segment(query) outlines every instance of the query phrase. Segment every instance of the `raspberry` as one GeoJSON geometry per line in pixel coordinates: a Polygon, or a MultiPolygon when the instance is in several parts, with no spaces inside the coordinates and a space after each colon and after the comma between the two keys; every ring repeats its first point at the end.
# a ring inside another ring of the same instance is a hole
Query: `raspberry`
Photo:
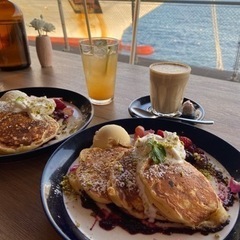
{"type": "Polygon", "coordinates": [[[61,99],[57,98],[54,98],[54,100],[56,104],[56,109],[64,110],[62,109],[66,108],[66,105],[61,99]]]}
{"type": "Polygon", "coordinates": [[[187,149],[191,147],[193,143],[192,143],[191,139],[187,138],[189,137],[183,136],[179,136],[180,141],[183,143],[185,149],[187,149]]]}
{"type": "Polygon", "coordinates": [[[164,131],[159,129],[158,131],[157,129],[157,135],[158,135],[162,137],[164,137],[164,131]]]}

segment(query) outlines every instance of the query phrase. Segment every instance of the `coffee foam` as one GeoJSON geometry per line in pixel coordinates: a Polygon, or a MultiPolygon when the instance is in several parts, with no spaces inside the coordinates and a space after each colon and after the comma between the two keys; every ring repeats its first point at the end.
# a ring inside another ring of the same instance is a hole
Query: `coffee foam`
{"type": "Polygon", "coordinates": [[[151,69],[154,71],[164,73],[183,73],[188,72],[190,71],[189,67],[185,66],[185,65],[169,63],[158,63],[160,64],[155,64],[151,66],[151,69]]]}

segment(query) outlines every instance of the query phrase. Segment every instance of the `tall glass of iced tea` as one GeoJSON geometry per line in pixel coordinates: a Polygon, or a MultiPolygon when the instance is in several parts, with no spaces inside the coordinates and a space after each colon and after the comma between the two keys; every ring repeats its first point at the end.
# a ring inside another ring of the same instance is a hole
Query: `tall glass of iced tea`
{"type": "Polygon", "coordinates": [[[90,100],[93,104],[99,105],[103,105],[108,104],[112,102],[114,98],[115,86],[117,65],[118,53],[118,48],[119,40],[112,38],[92,38],[90,43],[90,39],[85,39],[80,41],[80,51],[82,59],[84,72],[85,76],[88,93],[90,100]]]}

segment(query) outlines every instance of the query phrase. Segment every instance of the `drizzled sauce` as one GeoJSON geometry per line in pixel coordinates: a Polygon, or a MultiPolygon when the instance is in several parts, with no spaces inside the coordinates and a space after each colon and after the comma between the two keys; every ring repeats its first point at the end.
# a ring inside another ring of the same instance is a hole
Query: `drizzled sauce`
{"type": "MultiPolygon", "coordinates": [[[[95,218],[95,221],[90,230],[94,230],[94,226],[98,223],[101,228],[105,230],[109,231],[113,229],[118,226],[125,230],[130,234],[135,234],[139,233],[147,235],[158,233],[169,235],[176,233],[192,235],[193,234],[199,232],[203,235],[207,235],[210,233],[214,233],[222,230],[225,226],[229,224],[229,220],[217,228],[211,229],[212,228],[207,228],[200,230],[192,229],[179,224],[169,223],[157,220],[153,223],[146,220],[141,220],[134,217],[122,211],[120,208],[113,204],[109,204],[104,208],[99,207],[93,200],[84,193],[81,193],[81,199],[82,207],[88,209],[92,210],[92,214],[95,218]]],[[[233,205],[235,198],[228,187],[228,180],[220,170],[213,164],[211,162],[207,156],[202,150],[198,148],[187,150],[187,155],[186,160],[196,167],[206,175],[208,174],[212,176],[220,186],[218,189],[218,194],[223,203],[223,207],[227,208],[233,205]]]]}
{"type": "Polygon", "coordinates": [[[186,151],[186,161],[188,161],[200,171],[208,178],[208,176],[210,176],[214,179],[217,184],[217,188],[216,190],[218,195],[221,200],[223,205],[226,209],[229,207],[233,206],[235,198],[235,196],[231,191],[231,190],[228,186],[229,181],[228,177],[224,176],[223,172],[219,169],[211,162],[209,158],[202,149],[201,149],[194,146],[192,147],[186,151]]]}
{"type": "Polygon", "coordinates": [[[125,230],[130,234],[135,234],[139,233],[143,234],[148,235],[156,233],[161,233],[166,235],[170,235],[174,233],[178,233],[191,235],[195,233],[199,232],[204,235],[208,235],[210,233],[214,233],[219,231],[223,229],[229,222],[229,220],[218,228],[210,229],[196,230],[179,225],[175,227],[171,226],[165,226],[169,223],[157,220],[153,223],[151,223],[146,220],[141,220],[134,217],[125,213],[119,208],[113,204],[108,204],[107,208],[101,208],[90,198],[84,193],[81,196],[82,207],[92,210],[95,221],[91,228],[92,231],[97,222],[101,228],[108,231],[113,229],[118,226],[125,230]]]}
{"type": "MultiPolygon", "coordinates": [[[[231,213],[231,223],[228,221],[217,228],[207,228],[199,230],[193,229],[180,224],[165,222],[157,220],[153,222],[138,219],[128,214],[114,204],[100,205],[91,199],[86,193],[82,192],[78,206],[79,206],[81,201],[82,208],[88,209],[90,210],[93,221],[90,222],[90,226],[88,225],[87,229],[93,232],[95,228],[99,227],[107,231],[111,231],[117,227],[123,229],[131,235],[138,234],[150,235],[156,233],[160,233],[166,235],[179,234],[188,235],[190,236],[196,233],[199,233],[205,236],[211,233],[215,233],[222,230],[228,223],[230,228],[233,223],[234,225],[233,213],[231,213]]],[[[194,166],[208,178],[213,178],[216,185],[216,191],[226,209],[234,205],[236,195],[233,194],[228,186],[229,179],[223,168],[215,163],[207,153],[193,145],[186,149],[186,161],[190,162],[194,166]]],[[[233,211],[231,208],[229,212],[233,211]]]]}

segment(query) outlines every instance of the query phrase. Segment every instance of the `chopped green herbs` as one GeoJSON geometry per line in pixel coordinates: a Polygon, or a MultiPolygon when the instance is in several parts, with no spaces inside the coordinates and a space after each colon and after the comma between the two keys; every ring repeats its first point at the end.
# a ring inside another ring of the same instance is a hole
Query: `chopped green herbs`
{"type": "Polygon", "coordinates": [[[154,163],[158,164],[160,163],[164,163],[166,155],[166,152],[164,146],[160,143],[155,140],[151,139],[150,140],[149,138],[148,143],[151,147],[152,148],[149,154],[149,156],[154,162],[154,163]]]}
{"type": "Polygon", "coordinates": [[[23,101],[24,99],[25,98],[20,96],[16,98],[16,101],[23,101]]]}

